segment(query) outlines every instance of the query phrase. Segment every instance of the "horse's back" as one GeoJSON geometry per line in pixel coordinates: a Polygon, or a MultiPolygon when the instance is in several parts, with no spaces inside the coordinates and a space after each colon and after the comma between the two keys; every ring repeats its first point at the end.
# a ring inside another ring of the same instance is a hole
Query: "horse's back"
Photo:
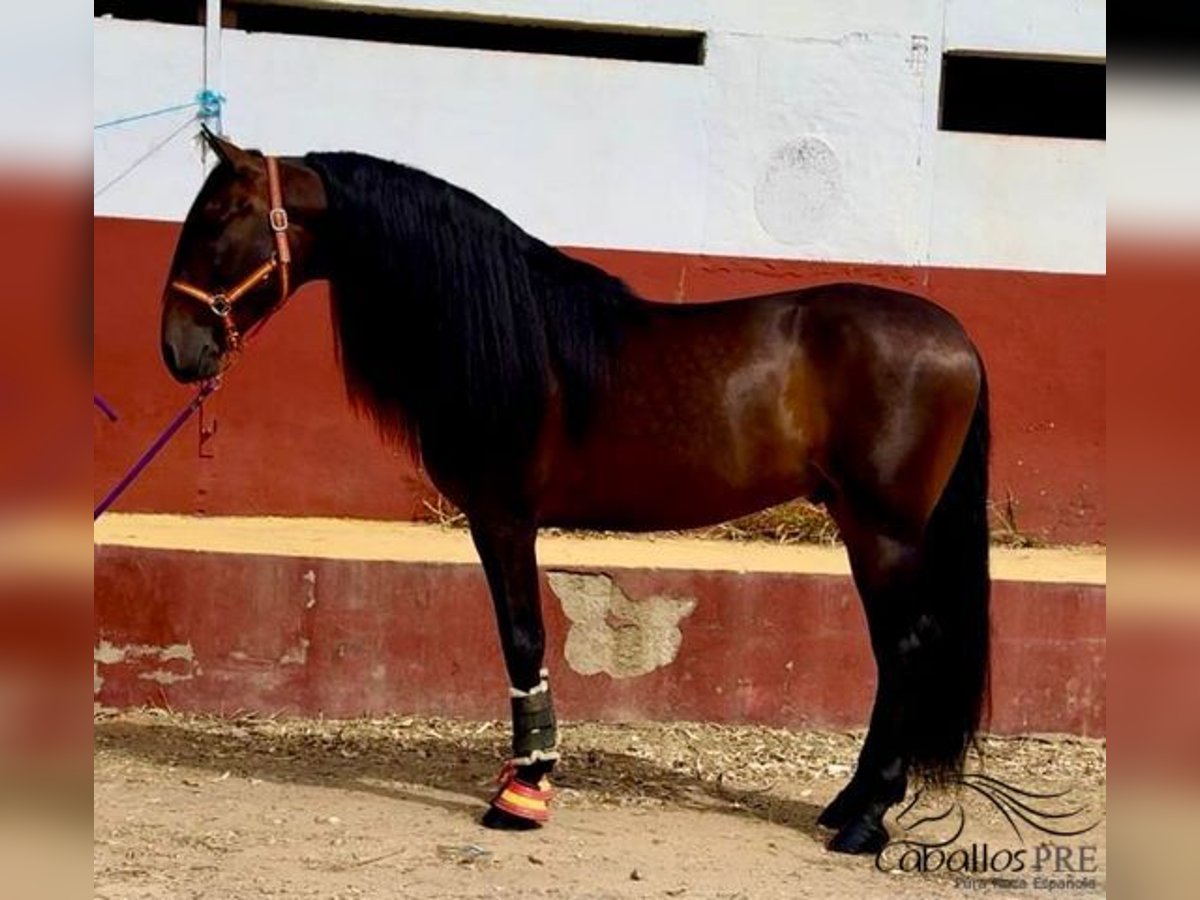
{"type": "MultiPolygon", "coordinates": [[[[861,401],[870,392],[870,381],[940,377],[963,382],[969,393],[977,389],[982,370],[978,353],[961,323],[945,308],[918,294],[873,284],[838,282],[708,303],[680,304],[649,304],[655,312],[644,318],[628,358],[658,366],[675,356],[692,362],[699,354],[717,377],[735,375],[747,367],[758,368],[785,361],[808,379],[822,382],[820,393],[828,398],[854,390],[861,401]]],[[[651,376],[640,370],[630,379],[643,386],[651,376]]]]}
{"type": "Polygon", "coordinates": [[[929,299],[915,293],[879,285],[857,282],[831,282],[782,291],[714,301],[689,303],[643,302],[640,310],[653,310],[649,315],[634,315],[635,321],[652,323],[650,327],[657,330],[656,339],[664,338],[666,329],[705,330],[747,330],[762,333],[764,328],[782,326],[789,337],[802,338],[805,330],[830,342],[832,351],[838,349],[836,337],[848,338],[854,331],[861,335],[915,339],[923,344],[938,341],[947,351],[969,349],[974,352],[969,338],[961,324],[948,310],[929,299]]]}

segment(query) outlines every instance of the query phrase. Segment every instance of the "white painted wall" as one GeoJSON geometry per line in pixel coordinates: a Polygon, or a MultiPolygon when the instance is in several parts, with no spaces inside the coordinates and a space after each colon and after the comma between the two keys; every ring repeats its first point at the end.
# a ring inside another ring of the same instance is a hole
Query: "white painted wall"
{"type": "Polygon", "coordinates": [[[1005,268],[1071,271],[1104,271],[1106,215],[1104,143],[976,134],[940,133],[936,141],[929,259],[934,264],[991,268],[995,259],[1003,259],[1005,268]]]}
{"type": "MultiPolygon", "coordinates": [[[[116,22],[96,19],[94,39],[94,119],[97,123],[190,101],[203,84],[204,51],[201,28],[148,23],[116,22]]],[[[186,136],[171,142],[94,200],[96,215],[182,220],[203,177],[200,147],[186,136]]],[[[194,113],[187,111],[94,132],[93,147],[94,184],[97,191],[110,182],[194,113]]]]}
{"type": "MultiPolygon", "coordinates": [[[[936,129],[939,63],[944,47],[1097,56],[1105,54],[1104,4],[1088,0],[1006,0],[999,5],[981,0],[851,0],[845,3],[603,0],[367,0],[381,5],[534,18],[704,29],[709,34],[705,66],[697,67],[406,46],[224,31],[221,88],[229,97],[224,124],[231,136],[247,145],[285,154],[314,149],[357,149],[421,166],[475,191],[539,236],[559,244],[808,259],[1092,272],[1105,269],[1103,143],[940,133],[936,129]]],[[[189,99],[202,82],[202,29],[98,19],[95,23],[95,120],[189,99]]],[[[96,215],[181,219],[202,178],[200,150],[179,140],[95,202],[96,215]]],[[[95,142],[95,182],[104,183],[171,129],[169,118],[99,133],[95,142]]]]}
{"type": "Polygon", "coordinates": [[[703,107],[705,72],[698,67],[645,65],[629,62],[360,43],[352,51],[324,39],[232,32],[224,39],[225,88],[231,99],[226,124],[230,134],[250,145],[286,153],[317,149],[356,149],[416,165],[476,192],[531,231],[556,243],[589,246],[651,247],[669,250],[693,250],[702,240],[706,159],[703,107]],[[295,79],[297,70],[311,73],[311,78],[295,79]]]}

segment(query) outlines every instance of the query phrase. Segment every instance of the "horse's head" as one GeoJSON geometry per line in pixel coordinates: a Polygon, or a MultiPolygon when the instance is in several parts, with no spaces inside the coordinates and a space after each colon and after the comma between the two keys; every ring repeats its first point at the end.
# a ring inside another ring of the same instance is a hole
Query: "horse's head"
{"type": "Polygon", "coordinates": [[[323,193],[315,173],[295,163],[288,164],[239,147],[204,130],[205,140],[221,161],[207,177],[184,222],[164,294],[161,333],[163,359],[172,375],[181,382],[192,382],[214,377],[232,362],[246,334],[280,306],[299,282],[312,242],[313,211],[323,205],[323,193]]]}

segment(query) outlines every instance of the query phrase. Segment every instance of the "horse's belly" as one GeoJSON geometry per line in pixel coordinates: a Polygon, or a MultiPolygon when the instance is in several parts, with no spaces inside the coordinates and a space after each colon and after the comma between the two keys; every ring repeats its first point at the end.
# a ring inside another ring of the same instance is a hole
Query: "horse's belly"
{"type": "Polygon", "coordinates": [[[547,484],[538,507],[541,525],[635,531],[693,528],[718,523],[743,516],[789,500],[812,495],[821,482],[819,474],[800,459],[789,466],[755,473],[752,477],[733,479],[720,467],[700,465],[685,459],[642,460],[634,465],[623,465],[621,460],[609,458],[605,463],[583,466],[547,484]]]}

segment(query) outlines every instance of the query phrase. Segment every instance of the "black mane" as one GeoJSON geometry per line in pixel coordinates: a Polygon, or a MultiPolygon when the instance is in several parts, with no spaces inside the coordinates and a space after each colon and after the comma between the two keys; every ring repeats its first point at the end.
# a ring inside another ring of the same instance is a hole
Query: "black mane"
{"type": "Polygon", "coordinates": [[[330,212],[320,234],[321,251],[330,275],[339,354],[352,403],[372,417],[387,438],[408,440],[433,468],[505,462],[524,457],[536,437],[552,390],[558,387],[568,430],[576,434],[585,426],[595,393],[604,386],[625,313],[637,302],[623,282],[534,238],[477,196],[419,170],[356,153],[311,153],[305,159],[324,182],[330,212]]]}

